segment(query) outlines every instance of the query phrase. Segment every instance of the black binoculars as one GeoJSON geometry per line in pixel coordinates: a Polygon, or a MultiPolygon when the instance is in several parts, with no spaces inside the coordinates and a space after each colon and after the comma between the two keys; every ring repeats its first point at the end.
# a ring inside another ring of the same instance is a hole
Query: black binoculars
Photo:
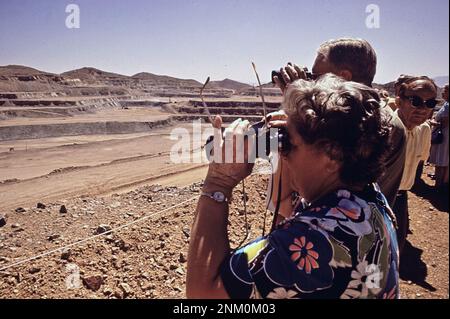
{"type": "MultiPolygon", "coordinates": [[[[285,155],[290,151],[291,147],[288,134],[287,129],[283,127],[281,128],[268,128],[265,124],[264,120],[254,124],[249,127],[253,129],[253,131],[256,137],[255,144],[255,158],[259,158],[268,159],[270,154],[274,152],[279,152],[284,155],[285,155]],[[262,150],[260,146],[264,146],[262,150]]],[[[214,136],[209,136],[205,144],[206,154],[209,161],[211,156],[211,151],[213,147],[214,136]]],[[[224,130],[222,127],[222,134],[224,130]]]]}
{"type": "MultiPolygon", "coordinates": [[[[282,84],[286,85],[286,84],[280,72],[275,70],[273,70],[271,74],[271,80],[273,84],[275,84],[274,77],[276,76],[282,83],[282,84]]],[[[304,80],[311,81],[312,81],[316,79],[317,77],[316,75],[310,72],[309,72],[307,68],[303,68],[303,71],[304,69],[306,75],[306,79],[304,80]]]]}

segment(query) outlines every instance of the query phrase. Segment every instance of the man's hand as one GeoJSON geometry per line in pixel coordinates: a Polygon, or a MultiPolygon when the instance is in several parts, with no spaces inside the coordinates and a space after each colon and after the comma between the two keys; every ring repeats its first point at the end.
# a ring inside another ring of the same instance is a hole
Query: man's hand
{"type": "Polygon", "coordinates": [[[286,66],[280,69],[280,73],[281,79],[277,76],[273,76],[273,80],[277,86],[281,89],[282,93],[284,94],[289,84],[299,79],[305,79],[307,78],[305,70],[297,65],[289,62],[286,66]]]}

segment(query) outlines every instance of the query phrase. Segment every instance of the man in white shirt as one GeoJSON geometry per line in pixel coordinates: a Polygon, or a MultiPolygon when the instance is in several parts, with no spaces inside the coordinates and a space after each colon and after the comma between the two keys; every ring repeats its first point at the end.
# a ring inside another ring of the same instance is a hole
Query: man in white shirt
{"type": "Polygon", "coordinates": [[[405,164],[399,190],[393,210],[397,218],[398,227],[397,234],[400,252],[401,252],[405,244],[409,226],[407,191],[411,189],[414,184],[416,172],[419,162],[427,160],[430,151],[431,143],[431,131],[430,127],[426,121],[431,115],[436,104],[437,88],[432,79],[422,76],[420,77],[412,77],[405,79],[399,88],[396,103],[399,109],[394,112],[399,118],[405,129],[407,138],[405,164]]]}

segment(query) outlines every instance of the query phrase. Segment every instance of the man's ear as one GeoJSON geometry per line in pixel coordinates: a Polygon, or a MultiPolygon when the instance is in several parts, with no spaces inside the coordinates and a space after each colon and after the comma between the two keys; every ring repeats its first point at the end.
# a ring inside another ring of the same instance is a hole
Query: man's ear
{"type": "Polygon", "coordinates": [[[351,71],[347,70],[342,70],[339,72],[339,76],[346,80],[347,81],[352,81],[353,78],[352,73],[351,71]]]}

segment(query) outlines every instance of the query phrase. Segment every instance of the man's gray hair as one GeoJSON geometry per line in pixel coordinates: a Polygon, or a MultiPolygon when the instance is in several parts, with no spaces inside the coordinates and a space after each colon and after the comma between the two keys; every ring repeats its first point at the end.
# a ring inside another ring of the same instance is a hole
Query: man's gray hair
{"type": "Polygon", "coordinates": [[[324,55],[333,66],[340,70],[346,69],[352,73],[352,81],[362,83],[371,87],[376,72],[377,60],[377,56],[375,51],[372,47],[366,40],[354,38],[339,38],[341,39],[330,40],[322,44],[318,49],[318,53],[324,55]]]}

